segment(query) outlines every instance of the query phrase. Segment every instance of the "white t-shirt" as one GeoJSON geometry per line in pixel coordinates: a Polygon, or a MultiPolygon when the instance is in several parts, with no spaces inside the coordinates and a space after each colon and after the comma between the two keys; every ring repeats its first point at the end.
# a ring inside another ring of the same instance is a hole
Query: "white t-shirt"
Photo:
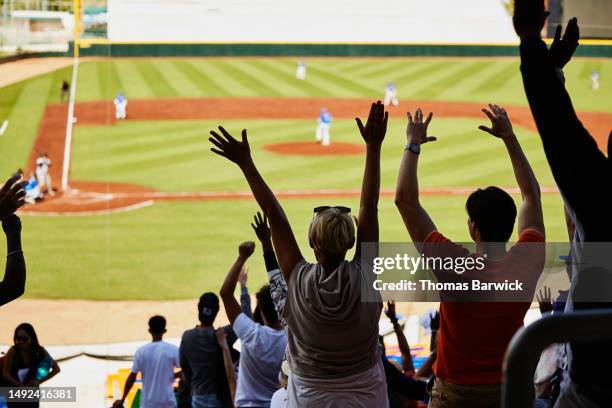
{"type": "Polygon", "coordinates": [[[259,407],[269,405],[273,394],[279,388],[278,376],[286,349],[287,339],[284,330],[277,330],[256,323],[242,312],[233,323],[233,330],[241,341],[241,352],[235,403],[239,407],[259,407]]]}
{"type": "Polygon", "coordinates": [[[287,406],[287,390],[283,387],[282,387],[276,391],[273,395],[271,401],[270,408],[286,408],[287,406]]]}
{"type": "Polygon", "coordinates": [[[140,408],[174,408],[177,406],[173,390],[173,385],[175,381],[174,372],[174,368],[180,367],[179,356],[179,349],[175,346],[169,343],[162,341],[153,342],[141,347],[136,351],[132,368],[133,373],[141,372],[143,385],[140,402],[140,408]]]}

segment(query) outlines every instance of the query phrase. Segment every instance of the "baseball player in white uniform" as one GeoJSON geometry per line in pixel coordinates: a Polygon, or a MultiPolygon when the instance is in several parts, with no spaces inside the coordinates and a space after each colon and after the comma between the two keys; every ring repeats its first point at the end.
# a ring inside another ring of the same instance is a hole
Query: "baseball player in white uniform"
{"type": "Polygon", "coordinates": [[[329,112],[326,108],[321,108],[316,131],[316,140],[324,146],[330,146],[330,128],[333,118],[329,112]]]}
{"type": "Polygon", "coordinates": [[[594,90],[598,90],[600,86],[599,79],[599,73],[597,69],[593,69],[591,73],[592,89],[594,90]]]}
{"type": "Polygon", "coordinates": [[[123,92],[120,91],[114,100],[114,102],[116,113],[116,119],[119,120],[126,119],[127,115],[127,106],[128,102],[126,98],[123,93],[123,92]]]}
{"type": "Polygon", "coordinates": [[[39,155],[36,161],[36,168],[35,173],[38,183],[40,190],[44,192],[46,190],[47,194],[53,195],[54,193],[52,189],[51,178],[49,173],[49,169],[51,165],[51,161],[45,152],[39,155]]]}
{"type": "Polygon", "coordinates": [[[301,80],[305,80],[306,78],[306,64],[304,60],[299,60],[296,72],[296,79],[301,80]]]}
{"type": "Polygon", "coordinates": [[[388,105],[393,104],[393,106],[397,106],[399,103],[397,96],[397,90],[394,83],[390,81],[387,85],[385,92],[384,105],[386,106],[390,106],[388,105]]]}

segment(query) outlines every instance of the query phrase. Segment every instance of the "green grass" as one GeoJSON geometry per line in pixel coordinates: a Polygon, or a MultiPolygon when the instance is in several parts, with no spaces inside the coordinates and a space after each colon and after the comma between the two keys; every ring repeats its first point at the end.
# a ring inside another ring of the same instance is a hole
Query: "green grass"
{"type": "MultiPolygon", "coordinates": [[[[110,127],[82,126],[77,128],[74,141],[72,178],[86,180],[125,182],[143,185],[162,191],[191,191],[244,190],[246,186],[238,168],[209,151],[208,131],[218,125],[216,121],[127,122],[110,127]]],[[[264,145],[282,142],[303,141],[314,142],[315,120],[291,120],[277,121],[251,120],[223,122],[226,128],[239,134],[239,129],[247,126],[254,159],[273,188],[281,190],[301,188],[316,189],[359,189],[363,172],[363,156],[290,156],[273,153],[263,149],[264,145]]],[[[439,137],[439,141],[424,146],[420,171],[421,186],[429,187],[482,186],[490,185],[515,186],[514,175],[504,147],[500,141],[477,129],[478,125],[486,122],[473,118],[455,118],[451,119],[433,119],[430,132],[439,137]]],[[[405,143],[403,120],[392,118],[382,153],[382,188],[394,188],[398,166],[405,143]]],[[[554,184],[537,135],[533,132],[517,127],[517,133],[542,185],[550,187],[554,184]]],[[[363,143],[352,120],[338,120],[332,126],[332,141],[363,143]]]]}
{"type": "MultiPolygon", "coordinates": [[[[24,242],[28,264],[27,297],[99,299],[168,299],[193,298],[205,290],[217,290],[241,240],[254,238],[248,222],[256,207],[252,200],[233,201],[185,202],[162,203],[129,213],[78,217],[24,217],[24,242]]],[[[295,58],[253,58],[105,59],[81,63],[77,93],[78,101],[111,100],[120,89],[131,99],[182,97],[283,97],[382,98],[387,81],[394,80],[401,99],[424,99],[526,105],[517,59],[386,58],[309,58],[307,81],[295,81],[295,58]]],[[[108,127],[77,126],[74,141],[72,179],[136,183],[165,191],[245,190],[247,186],[236,167],[209,152],[208,132],[218,121],[186,121],[126,122],[108,127]]],[[[435,118],[431,130],[440,140],[424,147],[419,172],[422,187],[515,185],[510,165],[501,143],[476,129],[483,121],[466,118],[435,118]]],[[[255,160],[274,189],[359,189],[363,168],[363,157],[293,157],[276,155],[263,149],[264,144],[313,139],[315,118],[311,120],[237,120],[224,123],[232,131],[248,127],[255,160]]],[[[58,101],[60,80],[70,79],[70,67],[0,89],[0,120],[10,119],[9,129],[0,139],[0,177],[5,177],[27,162],[45,106],[58,101]]],[[[577,110],[612,112],[612,60],[577,59],[566,67],[566,82],[577,110]],[[594,66],[601,72],[601,89],[595,93],[590,88],[590,72],[594,66]]],[[[427,197],[422,200],[441,230],[456,241],[467,240],[463,196],[427,197]]],[[[305,237],[313,206],[320,204],[345,204],[357,209],[357,198],[285,200],[285,205],[305,254],[312,259],[305,237]]],[[[404,143],[404,122],[392,118],[383,153],[382,188],[393,188],[404,143]]],[[[520,128],[515,129],[543,187],[554,185],[536,133],[520,128]]],[[[381,240],[405,241],[409,238],[389,196],[381,200],[381,240]]],[[[548,240],[566,240],[561,200],[557,195],[543,195],[548,240]]],[[[337,120],[332,127],[332,141],[361,142],[352,120],[337,120]]],[[[265,280],[263,263],[258,255],[250,262],[254,273],[250,284],[255,287],[265,280]]]]}
{"type": "MultiPolygon", "coordinates": [[[[180,299],[194,298],[209,290],[218,291],[226,272],[237,254],[237,245],[243,241],[256,239],[249,224],[257,207],[253,201],[229,201],[162,203],[129,213],[81,217],[24,217],[24,248],[28,265],[27,297],[44,298],[109,299],[180,299]]],[[[469,240],[464,209],[465,198],[460,196],[438,197],[423,197],[423,204],[431,213],[440,231],[459,242],[469,240]]],[[[311,199],[287,200],[283,202],[305,257],[312,261],[314,257],[307,243],[307,228],[312,216],[312,207],[322,204],[345,204],[356,210],[358,201],[354,199],[311,199]]],[[[380,204],[381,239],[390,242],[407,242],[408,236],[390,196],[384,197],[380,204]]],[[[562,241],[566,238],[561,201],[557,196],[544,195],[544,202],[548,239],[562,241]]],[[[259,247],[248,264],[251,271],[249,280],[251,288],[256,288],[266,280],[265,268],[259,247]]]]}
{"type": "MultiPolygon", "coordinates": [[[[519,60],[512,58],[495,59],[403,58],[376,59],[370,58],[313,58],[308,60],[307,81],[295,80],[296,59],[288,58],[216,58],[212,59],[196,58],[167,59],[145,58],[131,59],[124,58],[85,62],[81,65],[78,90],[78,101],[107,99],[122,89],[130,99],[160,97],[213,97],[217,96],[238,97],[271,96],[286,97],[356,97],[381,98],[388,81],[395,81],[400,99],[424,99],[441,100],[526,105],[519,69],[519,60]]],[[[597,60],[577,58],[565,68],[566,82],[576,109],[581,110],[612,112],[612,105],[607,102],[612,99],[612,60],[597,60]],[[590,88],[590,72],[595,66],[600,72],[601,89],[594,93],[590,88]]]]}

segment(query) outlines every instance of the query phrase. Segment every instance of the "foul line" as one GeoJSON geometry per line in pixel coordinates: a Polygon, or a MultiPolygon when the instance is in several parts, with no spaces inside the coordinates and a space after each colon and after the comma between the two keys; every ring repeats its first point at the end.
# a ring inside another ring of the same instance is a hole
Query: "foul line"
{"type": "Polygon", "coordinates": [[[47,212],[39,211],[25,211],[19,210],[19,215],[36,216],[83,216],[102,215],[128,212],[148,207],[153,205],[155,201],[149,200],[143,202],[126,206],[113,209],[109,209],[86,211],[51,211],[47,212]]]}
{"type": "Polygon", "coordinates": [[[7,119],[5,120],[4,120],[0,128],[0,136],[2,136],[5,132],[7,129],[9,124],[9,120],[7,119]]]}
{"type": "Polygon", "coordinates": [[[75,103],[78,73],[78,68],[79,62],[78,57],[74,57],[73,72],[71,84],[71,88],[67,119],[66,133],[64,154],[61,185],[63,191],[68,190],[68,181],[70,164],[71,150],[71,145],[73,132],[74,114],[75,103]]]}

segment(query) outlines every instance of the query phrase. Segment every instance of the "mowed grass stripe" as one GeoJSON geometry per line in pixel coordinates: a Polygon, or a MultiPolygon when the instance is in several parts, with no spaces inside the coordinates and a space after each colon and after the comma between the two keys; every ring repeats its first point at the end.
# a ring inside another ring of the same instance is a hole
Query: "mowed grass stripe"
{"type": "Polygon", "coordinates": [[[137,68],[153,93],[154,96],[159,97],[175,97],[179,94],[166,79],[164,75],[160,72],[154,64],[152,59],[148,59],[144,60],[139,60],[135,62],[137,68]]]}
{"type": "MultiPolygon", "coordinates": [[[[123,89],[123,85],[119,77],[115,63],[110,58],[96,63],[98,72],[98,76],[99,94],[102,95],[102,99],[106,100],[113,99],[118,91],[123,89]]],[[[81,80],[82,76],[78,79],[81,80]]]]}
{"type": "MultiPolygon", "coordinates": [[[[100,66],[97,61],[91,61],[89,62],[79,63],[78,73],[76,98],[77,102],[90,101],[95,101],[104,99],[105,95],[102,91],[100,84],[100,80],[99,76],[100,66]]],[[[71,71],[68,79],[67,77],[68,82],[71,82],[72,75],[71,71]]]]}
{"type": "Polygon", "coordinates": [[[307,70],[306,80],[300,81],[295,78],[295,72],[291,70],[287,65],[282,65],[272,60],[258,60],[254,62],[254,64],[261,67],[271,74],[273,74],[280,79],[281,79],[286,83],[298,82],[297,86],[299,90],[307,96],[324,96],[328,94],[328,91],[319,86],[309,78],[307,70]]]}
{"type": "Polygon", "coordinates": [[[221,86],[210,77],[206,72],[206,70],[201,70],[196,67],[197,62],[184,60],[175,60],[171,63],[199,89],[203,96],[208,96],[212,97],[217,96],[224,96],[228,95],[228,91],[221,86]]]}
{"type": "MultiPolygon", "coordinates": [[[[340,84],[324,72],[311,65],[308,69],[306,82],[313,83],[318,87],[322,89],[323,93],[318,96],[329,97],[359,97],[363,95],[352,87],[340,84]]],[[[293,67],[285,61],[279,61],[279,65],[283,65],[288,70],[293,71],[294,67],[293,67]]]]}
{"type": "Polygon", "coordinates": [[[149,82],[145,78],[139,68],[140,61],[129,59],[115,59],[111,62],[115,67],[118,76],[123,87],[122,89],[128,99],[140,99],[151,98],[155,96],[149,82]]]}
{"type": "Polygon", "coordinates": [[[16,102],[24,88],[26,84],[26,81],[23,81],[1,88],[0,89],[0,120],[3,120],[9,116],[15,106],[16,102]]]}
{"type": "Polygon", "coordinates": [[[175,60],[163,59],[158,58],[151,60],[151,63],[155,68],[164,78],[166,82],[174,91],[178,97],[200,97],[204,96],[204,93],[200,87],[199,88],[195,82],[180,69],[176,65],[175,60]]]}
{"type": "Polygon", "coordinates": [[[217,84],[225,89],[227,96],[259,96],[251,88],[244,85],[240,80],[230,73],[226,72],[221,61],[215,60],[206,60],[193,65],[202,72],[206,72],[209,77],[214,80],[217,84]]]}
{"type": "Polygon", "coordinates": [[[383,80],[389,77],[389,72],[400,71],[408,65],[406,61],[403,61],[378,61],[380,62],[373,61],[371,65],[367,69],[352,73],[349,77],[356,77],[366,79],[375,78],[379,78],[383,80]]]}
{"type": "Polygon", "coordinates": [[[472,89],[471,88],[471,93],[484,94],[490,94],[494,91],[502,87],[515,76],[520,74],[517,66],[513,63],[509,63],[503,66],[501,70],[495,73],[488,77],[483,77],[481,84],[472,89]]]}
{"type": "Polygon", "coordinates": [[[395,83],[399,94],[402,98],[415,99],[417,98],[415,89],[418,89],[417,84],[421,84],[422,82],[430,77],[438,75],[439,71],[444,71],[448,69],[448,67],[436,61],[426,62],[419,66],[415,69],[404,73],[395,79],[395,83]]]}
{"type": "Polygon", "coordinates": [[[487,67],[487,62],[479,61],[473,62],[464,63],[462,68],[454,72],[449,73],[436,81],[428,87],[419,92],[421,97],[427,99],[435,99],[450,89],[461,86],[462,81],[470,77],[479,75],[479,73],[487,67]]]}
{"type": "Polygon", "coordinates": [[[317,67],[313,67],[311,70],[328,79],[332,81],[349,89],[355,90],[360,96],[367,97],[372,97],[380,93],[380,91],[360,82],[358,79],[353,80],[333,71],[329,71],[324,69],[320,69],[317,67]]]}
{"type": "Polygon", "coordinates": [[[250,89],[254,93],[259,96],[283,96],[283,93],[272,87],[258,78],[254,74],[248,67],[249,63],[247,60],[245,65],[245,61],[224,60],[215,62],[220,66],[223,71],[232,76],[244,86],[250,89]]]}
{"type": "Polygon", "coordinates": [[[291,96],[307,96],[307,94],[295,85],[300,81],[294,78],[290,83],[270,72],[264,67],[258,64],[256,60],[240,61],[233,61],[234,66],[252,77],[256,77],[258,81],[264,84],[268,87],[272,89],[278,94],[286,97],[291,96]]]}

